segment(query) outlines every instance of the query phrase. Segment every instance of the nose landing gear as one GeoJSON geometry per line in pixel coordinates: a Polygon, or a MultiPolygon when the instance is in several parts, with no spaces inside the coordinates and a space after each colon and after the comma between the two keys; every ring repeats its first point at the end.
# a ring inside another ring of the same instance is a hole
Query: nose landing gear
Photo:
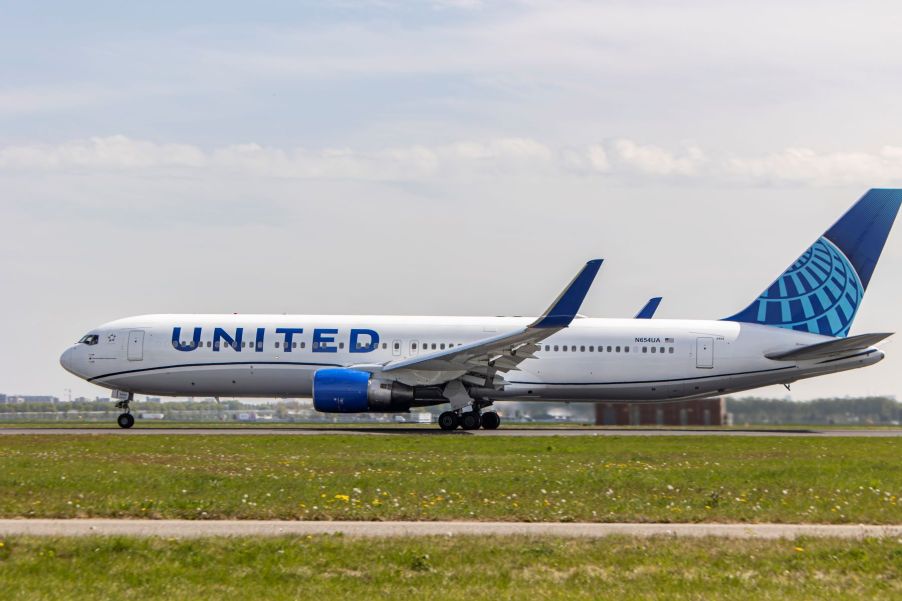
{"type": "Polygon", "coordinates": [[[130,403],[133,399],[133,393],[128,393],[127,398],[118,401],[114,406],[125,411],[117,417],[117,423],[120,428],[127,429],[131,428],[134,424],[135,420],[133,415],[130,412],[130,403]]]}

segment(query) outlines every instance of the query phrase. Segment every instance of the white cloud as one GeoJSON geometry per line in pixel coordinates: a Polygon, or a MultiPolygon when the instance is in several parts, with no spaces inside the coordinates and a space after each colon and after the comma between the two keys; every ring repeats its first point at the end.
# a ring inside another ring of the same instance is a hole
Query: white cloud
{"type": "Polygon", "coordinates": [[[159,144],[152,142],[132,139],[120,135],[105,137],[94,137],[87,140],[68,142],[56,145],[33,145],[11,146],[0,148],[0,169],[27,169],[48,170],[81,168],[102,170],[113,169],[134,169],[168,167],[179,167],[194,168],[203,166],[206,161],[204,154],[194,146],[179,144],[159,144]]]}
{"type": "Polygon", "coordinates": [[[0,172],[114,172],[137,173],[169,172],[198,177],[211,173],[233,177],[363,181],[424,181],[486,176],[565,178],[574,174],[613,178],[636,182],[666,179],[670,182],[706,180],[737,185],[805,184],[814,186],[887,185],[902,183],[902,146],[886,146],[874,152],[821,152],[808,148],[789,148],[761,156],[711,156],[695,145],[687,145],[675,151],[653,144],[642,144],[628,138],[576,148],[556,149],[533,139],[515,137],[458,141],[444,144],[400,146],[367,151],[350,148],[282,148],[252,143],[229,145],[206,150],[191,144],[160,143],[117,135],[48,145],[13,145],[0,148],[0,172]]]}
{"type": "Polygon", "coordinates": [[[839,185],[865,183],[875,186],[902,182],[902,147],[885,146],[876,153],[854,152],[836,152],[820,154],[810,148],[790,148],[759,158],[731,158],[724,162],[724,174],[746,181],[775,182],[813,183],[819,185],[839,185]]]}
{"type": "Polygon", "coordinates": [[[613,148],[619,160],[627,166],[649,175],[664,176],[674,175],[689,176],[697,175],[706,161],[704,154],[697,146],[688,146],[681,156],[654,145],[641,145],[631,140],[625,139],[618,139],[613,144],[613,148]]]}

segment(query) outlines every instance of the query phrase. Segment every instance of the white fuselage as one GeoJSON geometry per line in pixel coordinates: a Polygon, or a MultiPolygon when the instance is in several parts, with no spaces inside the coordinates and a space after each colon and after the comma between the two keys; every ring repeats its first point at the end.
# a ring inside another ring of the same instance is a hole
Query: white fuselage
{"type": "MultiPolygon", "coordinates": [[[[95,384],[125,392],[167,396],[310,397],[314,372],[325,367],[366,366],[378,376],[379,366],[516,330],[532,323],[532,318],[260,315],[146,315],[111,322],[91,331],[98,336],[95,345],[77,344],[67,350],[60,361],[67,370],[95,384]],[[174,328],[180,328],[177,342],[173,340],[174,328]]],[[[826,361],[776,361],[764,355],[831,340],[827,337],[785,329],[727,321],[576,318],[570,326],[544,339],[537,354],[503,375],[503,387],[483,394],[488,398],[570,401],[620,400],[649,401],[717,395],[866,366],[880,361],[884,354],[875,347],[826,361]]],[[[414,372],[391,376],[412,385],[434,385],[432,372],[414,372]]]]}

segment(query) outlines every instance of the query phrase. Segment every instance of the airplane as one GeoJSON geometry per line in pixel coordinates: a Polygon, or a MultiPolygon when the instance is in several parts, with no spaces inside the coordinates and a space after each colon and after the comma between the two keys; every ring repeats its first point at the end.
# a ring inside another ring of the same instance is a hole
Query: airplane
{"type": "Polygon", "coordinates": [[[647,319],[643,310],[637,319],[589,318],[577,313],[603,262],[591,259],[540,317],[463,317],[271,315],[146,315],[113,321],[92,329],[59,358],[64,369],[87,381],[114,390],[120,428],[131,428],[134,423],[129,404],[137,393],[159,396],[312,397],[314,409],[325,413],[408,412],[410,408],[449,404],[437,421],[442,430],[498,429],[501,417],[489,408],[498,400],[659,402],[710,397],[829,374],[873,365],[885,357],[875,345],[890,333],[848,334],[902,201],[902,189],[871,189],[742,311],[719,320],[647,319]]]}

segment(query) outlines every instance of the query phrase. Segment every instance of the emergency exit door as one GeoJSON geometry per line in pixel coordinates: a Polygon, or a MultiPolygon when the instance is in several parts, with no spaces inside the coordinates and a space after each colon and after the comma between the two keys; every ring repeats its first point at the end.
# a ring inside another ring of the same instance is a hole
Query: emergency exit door
{"type": "Polygon", "coordinates": [[[143,348],[145,331],[140,330],[134,330],[129,333],[127,356],[129,361],[143,361],[143,348]]]}
{"type": "Polygon", "coordinates": [[[696,354],[697,364],[697,368],[713,368],[713,347],[714,339],[711,337],[699,337],[697,340],[697,349],[696,354]]]}

